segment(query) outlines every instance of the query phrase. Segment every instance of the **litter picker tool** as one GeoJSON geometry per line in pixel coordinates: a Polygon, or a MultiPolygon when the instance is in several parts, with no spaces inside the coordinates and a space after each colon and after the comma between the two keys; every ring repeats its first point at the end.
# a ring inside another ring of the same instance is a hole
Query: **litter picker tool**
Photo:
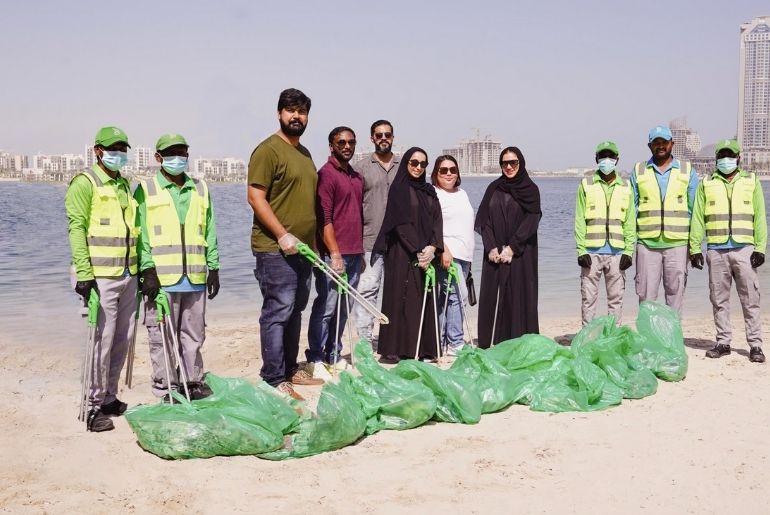
{"type": "Polygon", "coordinates": [[[348,295],[370,313],[379,323],[384,325],[389,323],[388,317],[381,312],[360,294],[356,289],[352,288],[342,276],[337,273],[316,254],[307,244],[299,243],[297,246],[298,252],[316,266],[339,286],[344,287],[348,295]]]}
{"type": "Polygon", "coordinates": [[[497,291],[495,309],[493,321],[492,332],[490,343],[490,347],[493,347],[495,344],[495,339],[496,323],[498,315],[498,311],[500,295],[500,289],[498,284],[497,291]]]}
{"type": "Polygon", "coordinates": [[[187,376],[185,366],[180,354],[179,347],[176,336],[176,332],[170,316],[170,309],[168,297],[165,291],[161,290],[155,298],[158,325],[161,333],[165,365],[166,364],[167,386],[170,401],[173,405],[173,396],[171,392],[171,376],[169,358],[169,347],[173,348],[180,379],[183,384],[186,398],[190,402],[190,396],[187,381],[187,376]]]}
{"type": "Polygon", "coordinates": [[[98,312],[100,306],[98,293],[95,289],[91,289],[89,297],[87,301],[87,318],[88,334],[85,347],[84,358],[81,379],[81,393],[79,417],[79,421],[85,421],[87,417],[89,397],[93,381],[93,373],[95,354],[95,337],[98,312]]]}
{"type": "Polygon", "coordinates": [[[125,383],[130,390],[132,387],[133,365],[134,364],[135,348],[137,328],[140,308],[142,297],[141,290],[137,289],[137,301],[134,319],[134,324],[131,338],[129,342],[126,371],[125,383]]]}
{"type": "Polygon", "coordinates": [[[416,348],[414,359],[419,359],[422,332],[426,308],[428,292],[431,291],[434,305],[434,317],[436,333],[437,360],[441,358],[441,353],[437,313],[436,286],[436,270],[430,263],[425,270],[424,283],[424,292],[416,348]]]}
{"type": "MultiPolygon", "coordinates": [[[[343,297],[347,292],[347,287],[341,284],[337,284],[337,302],[336,325],[336,330],[333,343],[334,347],[333,351],[333,368],[332,373],[336,375],[337,365],[339,357],[339,348],[341,345],[340,322],[342,302],[343,297]]],[[[346,272],[342,272],[339,277],[347,284],[348,277],[346,272]]],[[[351,350],[351,356],[352,354],[352,348],[351,350]]]]}
{"type": "Polygon", "coordinates": [[[456,263],[453,262],[447,270],[448,275],[447,280],[447,289],[443,311],[444,317],[444,333],[446,330],[447,317],[449,298],[449,294],[456,290],[452,285],[453,281],[457,289],[461,314],[464,321],[465,327],[468,333],[469,340],[471,345],[474,345],[474,341],[464,306],[464,301],[459,294],[460,288],[460,281],[463,280],[460,266],[456,263]]]}

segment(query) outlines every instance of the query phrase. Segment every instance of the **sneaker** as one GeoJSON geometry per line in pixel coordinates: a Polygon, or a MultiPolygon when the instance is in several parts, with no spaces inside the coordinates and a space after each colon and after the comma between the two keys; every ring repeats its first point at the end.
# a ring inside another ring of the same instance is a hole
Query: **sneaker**
{"type": "Polygon", "coordinates": [[[111,402],[106,404],[102,404],[100,410],[104,415],[113,416],[120,416],[126,411],[127,407],[127,403],[125,403],[116,398],[116,399],[111,402]]]}
{"type": "Polygon", "coordinates": [[[304,401],[305,399],[298,393],[294,390],[291,383],[285,381],[278,384],[275,389],[282,393],[287,395],[298,401],[304,401]]]}
{"type": "MultiPolygon", "coordinates": [[[[302,369],[297,370],[289,380],[289,382],[295,385],[305,385],[316,386],[324,384],[325,380],[315,377],[317,372],[315,365],[313,368],[313,375],[311,376],[306,370],[302,369]]],[[[323,369],[328,376],[328,372],[321,362],[321,366],[317,368],[323,369]]],[[[321,375],[323,372],[318,371],[321,375]]]]}
{"type": "Polygon", "coordinates": [[[190,400],[198,400],[206,398],[213,394],[212,390],[204,383],[188,383],[188,387],[190,395],[190,400]]]}
{"type": "Polygon", "coordinates": [[[729,345],[721,344],[717,344],[715,347],[707,351],[705,355],[710,358],[720,358],[727,355],[731,354],[731,349],[729,345]]]}
{"type": "Polygon", "coordinates": [[[459,353],[463,346],[463,344],[455,345],[451,345],[451,344],[447,346],[446,354],[444,354],[448,357],[456,357],[459,353]]]}
{"type": "Polygon", "coordinates": [[[110,419],[97,408],[90,410],[86,420],[87,430],[93,432],[100,432],[112,430],[114,429],[114,424],[110,419]]]}
{"type": "Polygon", "coordinates": [[[336,366],[331,362],[327,363],[326,366],[328,370],[336,369],[336,371],[344,371],[350,366],[348,361],[345,358],[339,357],[336,366]]]}
{"type": "Polygon", "coordinates": [[[765,363],[765,357],[763,352],[761,348],[756,346],[752,346],[750,350],[749,357],[749,361],[757,363],[765,363]]]}

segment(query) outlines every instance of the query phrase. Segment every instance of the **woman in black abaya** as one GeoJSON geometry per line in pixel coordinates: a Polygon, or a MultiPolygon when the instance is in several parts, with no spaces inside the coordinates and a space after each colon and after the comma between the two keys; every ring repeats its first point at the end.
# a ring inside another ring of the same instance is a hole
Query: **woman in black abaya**
{"type": "Polygon", "coordinates": [[[484,248],[484,258],[479,296],[478,330],[480,347],[489,348],[490,342],[496,343],[526,334],[539,332],[538,309],[538,278],[537,231],[541,214],[539,189],[527,174],[524,156],[517,147],[507,147],[502,152],[499,159],[502,175],[488,186],[476,216],[475,229],[482,237],[484,248]]]}
{"type": "MultiPolygon", "coordinates": [[[[404,154],[389,192],[383,225],[374,246],[373,253],[384,254],[384,277],[382,289],[382,311],[390,320],[389,324],[380,326],[378,352],[388,360],[414,358],[415,354],[423,298],[425,270],[437,253],[442,252],[443,238],[441,208],[433,186],[426,182],[425,173],[428,162],[426,152],[414,146],[404,154]]],[[[435,315],[431,294],[429,294],[424,316],[420,348],[420,358],[431,359],[436,357],[435,315]]]]}

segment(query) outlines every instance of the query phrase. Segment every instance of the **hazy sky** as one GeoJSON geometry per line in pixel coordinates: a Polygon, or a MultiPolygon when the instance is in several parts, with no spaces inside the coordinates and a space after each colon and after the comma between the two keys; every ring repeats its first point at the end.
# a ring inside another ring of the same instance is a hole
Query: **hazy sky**
{"type": "Polygon", "coordinates": [[[594,145],[607,138],[619,143],[623,168],[648,155],[646,133],[653,126],[684,115],[705,144],[736,134],[739,24],[770,13],[768,1],[729,1],[447,1],[216,1],[49,2],[7,1],[2,7],[0,103],[0,149],[26,153],[80,153],[101,125],[117,125],[126,130],[133,145],[153,145],[162,132],[180,132],[191,142],[191,156],[248,158],[255,144],[277,129],[276,105],[279,92],[288,86],[302,89],[313,101],[309,125],[303,139],[320,167],[328,155],[327,134],[336,125],[349,125],[357,131],[360,144],[368,143],[369,123],[380,117],[394,122],[397,147],[424,146],[431,156],[473,134],[473,128],[523,150],[529,169],[592,165],[594,145]]]}

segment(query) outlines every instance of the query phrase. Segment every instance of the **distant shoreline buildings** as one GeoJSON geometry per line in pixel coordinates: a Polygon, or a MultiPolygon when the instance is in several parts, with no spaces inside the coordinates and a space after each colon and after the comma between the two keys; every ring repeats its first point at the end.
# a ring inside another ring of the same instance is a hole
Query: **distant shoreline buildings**
{"type": "Polygon", "coordinates": [[[499,173],[499,155],[502,149],[500,141],[494,140],[490,135],[486,135],[483,139],[480,136],[480,132],[477,128],[475,138],[461,141],[457,146],[443,149],[441,154],[453,156],[457,161],[462,173],[477,174],[484,174],[499,173]]]}

